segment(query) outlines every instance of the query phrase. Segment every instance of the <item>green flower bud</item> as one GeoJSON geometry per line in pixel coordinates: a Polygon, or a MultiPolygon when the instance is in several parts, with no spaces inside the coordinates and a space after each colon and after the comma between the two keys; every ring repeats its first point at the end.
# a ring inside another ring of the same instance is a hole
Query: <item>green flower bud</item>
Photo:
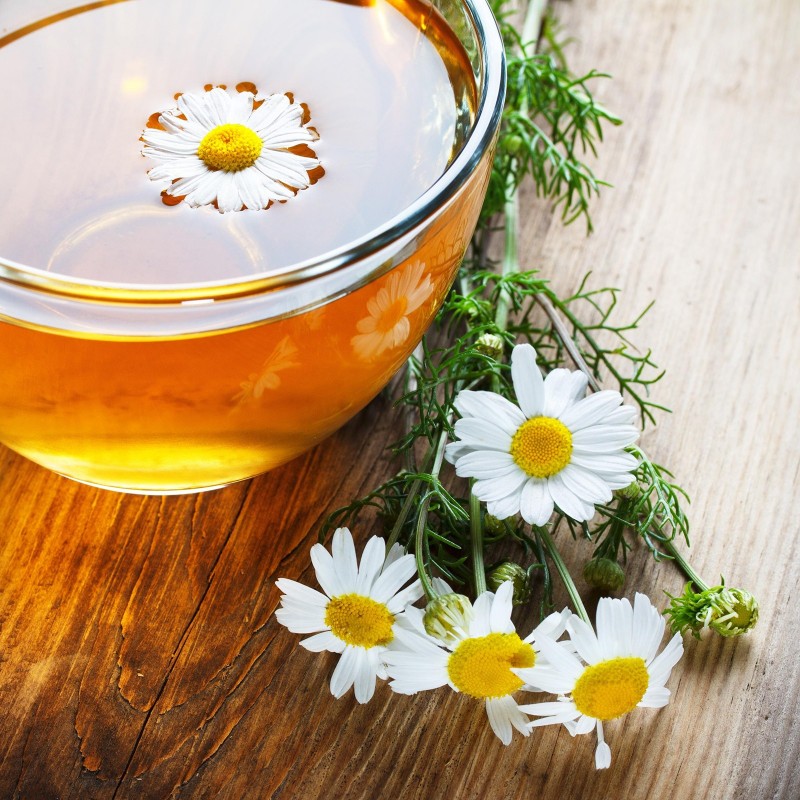
{"type": "Polygon", "coordinates": [[[601,557],[591,559],[584,565],[583,576],[587,584],[592,587],[600,590],[613,592],[621,589],[625,582],[625,575],[623,570],[617,562],[611,559],[601,557]]]}
{"type": "Polygon", "coordinates": [[[446,644],[454,644],[468,635],[469,624],[473,613],[472,604],[466,596],[455,593],[449,593],[435,598],[429,602],[424,613],[423,622],[426,632],[446,644]]]}
{"type": "Polygon", "coordinates": [[[504,350],[504,341],[499,335],[490,333],[483,333],[477,340],[475,344],[475,348],[478,352],[491,357],[497,360],[502,357],[504,350]]]}
{"type": "Polygon", "coordinates": [[[742,635],[755,628],[759,615],[759,606],[754,596],[749,591],[733,588],[723,588],[711,597],[707,620],[708,626],[724,637],[730,637],[742,635]]]}
{"type": "Polygon", "coordinates": [[[755,627],[759,614],[759,608],[756,599],[748,591],[719,585],[697,593],[692,590],[691,584],[687,584],[682,595],[677,597],[670,595],[671,603],[664,613],[669,617],[673,632],[683,632],[688,630],[699,639],[702,628],[710,627],[722,636],[729,637],[742,635],[755,627]]]}
{"type": "Polygon", "coordinates": [[[504,138],[503,143],[505,150],[512,155],[516,155],[520,153],[526,145],[522,137],[517,134],[513,134],[504,138]]]}
{"type": "Polygon", "coordinates": [[[487,586],[491,592],[496,592],[504,582],[511,581],[514,587],[512,601],[513,605],[520,605],[525,603],[530,599],[532,592],[531,580],[527,571],[517,563],[507,561],[494,568],[487,576],[487,586]]]}
{"type": "Polygon", "coordinates": [[[621,489],[617,489],[612,492],[614,496],[621,499],[636,499],[641,495],[642,490],[637,480],[634,480],[631,484],[621,489]]]}
{"type": "Polygon", "coordinates": [[[495,536],[501,536],[506,534],[506,528],[503,521],[488,513],[484,515],[483,523],[486,533],[495,536]]]}

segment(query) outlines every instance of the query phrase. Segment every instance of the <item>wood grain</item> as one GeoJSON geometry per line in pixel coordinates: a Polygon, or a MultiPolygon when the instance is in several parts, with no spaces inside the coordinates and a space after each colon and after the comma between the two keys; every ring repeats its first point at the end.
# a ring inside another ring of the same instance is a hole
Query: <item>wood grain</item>
{"type": "MultiPolygon", "coordinates": [[[[40,800],[135,798],[456,798],[712,798],[751,800],[800,797],[800,646],[795,631],[800,555],[795,514],[800,446],[798,383],[795,370],[800,302],[800,161],[796,156],[800,126],[800,6],[791,0],[770,3],[562,0],[554,9],[576,42],[570,51],[575,69],[601,67],[616,76],[602,90],[603,99],[627,121],[608,136],[597,171],[616,185],[595,205],[596,234],[587,240],[576,226],[565,230],[534,197],[525,195],[522,255],[566,293],[591,269],[598,284],[621,287],[622,317],[659,298],[639,337],[669,372],[656,396],[676,412],[644,438],[650,453],[673,469],[692,496],[693,562],[712,581],[721,571],[730,583],[752,589],[763,603],[760,627],[745,640],[687,640],[685,657],[672,676],[673,702],[659,713],[643,710],[607,727],[615,761],[610,771],[594,772],[592,736],[572,740],[564,730],[544,729],[505,748],[493,737],[480,707],[445,690],[409,698],[395,696],[383,685],[368,706],[331,698],[326,685],[336,657],[308,653],[273,619],[279,575],[314,582],[307,555],[323,515],[393,472],[383,447],[397,431],[398,416],[381,398],[342,431],[302,459],[263,477],[207,495],[160,498],[117,495],[68,482],[0,448],[0,797],[40,800]]],[[[675,569],[634,552],[627,583],[656,598],[683,585],[675,569]]],[[[579,566],[586,553],[566,546],[567,559],[579,566]]]]}

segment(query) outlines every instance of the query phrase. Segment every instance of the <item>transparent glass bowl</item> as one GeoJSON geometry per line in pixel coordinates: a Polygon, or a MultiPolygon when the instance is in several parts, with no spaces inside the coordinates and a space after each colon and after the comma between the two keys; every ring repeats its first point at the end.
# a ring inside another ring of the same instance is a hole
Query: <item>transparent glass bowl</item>
{"type": "Polygon", "coordinates": [[[314,446],[356,414],[384,387],[423,336],[449,289],[476,224],[488,180],[505,91],[504,47],[486,0],[444,0],[435,4],[468,52],[476,87],[476,112],[465,143],[444,174],[404,212],[352,244],[282,270],[241,280],[164,286],[130,285],[67,279],[0,258],[0,442],[66,477],[121,491],[161,494],[189,492],[217,487],[267,471],[314,446]]]}

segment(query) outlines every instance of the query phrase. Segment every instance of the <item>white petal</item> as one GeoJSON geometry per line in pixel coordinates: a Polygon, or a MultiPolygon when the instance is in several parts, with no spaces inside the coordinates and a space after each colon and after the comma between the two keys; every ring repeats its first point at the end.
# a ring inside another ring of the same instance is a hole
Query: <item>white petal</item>
{"type": "Polygon", "coordinates": [[[652,688],[648,688],[638,706],[642,707],[659,708],[663,707],[667,705],[671,694],[669,689],[662,687],[656,687],[652,688]]]}
{"type": "Polygon", "coordinates": [[[537,636],[542,637],[546,636],[554,640],[559,638],[566,628],[566,625],[574,615],[566,608],[559,612],[554,612],[547,616],[525,639],[526,643],[532,641],[537,636]]]}
{"type": "Polygon", "coordinates": [[[338,653],[343,652],[346,644],[335,636],[329,631],[323,631],[300,641],[299,644],[306,649],[313,652],[319,652],[326,651],[338,653]]]}
{"type": "Polygon", "coordinates": [[[618,391],[610,390],[604,390],[595,393],[581,400],[566,410],[560,419],[573,433],[600,421],[618,407],[622,402],[622,398],[618,391]]]}
{"type": "Polygon", "coordinates": [[[487,512],[500,520],[504,520],[509,518],[519,512],[522,487],[522,484],[518,489],[501,498],[491,501],[487,501],[487,512]]]}
{"type": "Polygon", "coordinates": [[[584,715],[578,718],[576,722],[573,735],[582,735],[590,732],[595,729],[596,723],[596,719],[584,715]]]}
{"type": "Polygon", "coordinates": [[[392,563],[401,557],[406,554],[405,549],[400,543],[394,543],[386,555],[382,569],[384,570],[392,563]]]}
{"type": "Polygon", "coordinates": [[[355,593],[363,595],[369,595],[372,586],[384,563],[386,553],[384,540],[377,536],[373,536],[367,542],[362,553],[360,563],[357,569],[357,575],[354,588],[355,593]]]}
{"type": "Polygon", "coordinates": [[[343,696],[350,688],[354,683],[360,667],[360,660],[365,654],[364,648],[347,645],[344,650],[331,677],[330,688],[331,692],[337,699],[343,696]]]}
{"type": "Polygon", "coordinates": [[[311,549],[310,554],[311,560],[314,567],[317,579],[324,592],[331,598],[341,594],[347,593],[350,589],[344,588],[335,568],[331,554],[320,544],[315,544],[311,549]]]}
{"type": "MultiPolygon", "coordinates": [[[[473,486],[473,493],[477,498],[486,502],[496,501],[509,495],[515,494],[521,490],[528,477],[521,469],[500,477],[476,480],[473,486]]],[[[456,473],[460,475],[457,468],[456,473]]]]}
{"type": "Polygon", "coordinates": [[[528,723],[528,727],[532,729],[536,727],[540,727],[551,724],[563,724],[567,726],[573,721],[580,712],[576,711],[572,712],[567,711],[561,714],[547,717],[543,717],[533,720],[528,723]]]}
{"type": "Polygon", "coordinates": [[[569,464],[559,473],[559,477],[566,487],[583,502],[592,504],[607,503],[612,500],[612,492],[603,479],[592,472],[574,464],[569,464]]]}
{"type": "Polygon", "coordinates": [[[547,487],[551,497],[560,510],[577,522],[590,520],[595,510],[592,504],[586,502],[565,485],[560,473],[547,479],[547,487]]]}
{"type": "Polygon", "coordinates": [[[515,674],[529,687],[528,691],[545,692],[560,695],[573,691],[575,683],[575,678],[571,678],[560,671],[549,666],[546,657],[542,656],[541,660],[537,655],[537,664],[532,668],[512,668],[511,671],[515,674]]]}
{"type": "Polygon", "coordinates": [[[489,623],[491,633],[509,633],[514,632],[514,626],[511,620],[512,602],[514,586],[512,581],[505,581],[498,589],[494,596],[490,612],[489,623]]]}
{"type": "MultiPolygon", "coordinates": [[[[571,691],[583,671],[583,667],[577,658],[547,636],[534,636],[535,647],[543,656],[554,671],[558,672],[564,681],[564,685],[569,687],[564,692],[571,691]]],[[[524,680],[529,683],[528,676],[522,675],[523,669],[516,672],[524,680]]]]}
{"type": "Polygon", "coordinates": [[[303,613],[294,608],[282,606],[275,611],[275,616],[279,623],[292,632],[302,634],[319,632],[327,629],[327,625],[324,620],[324,614],[303,613]]]}
{"type": "Polygon", "coordinates": [[[484,448],[498,450],[509,453],[511,445],[511,436],[491,420],[468,417],[457,421],[454,427],[456,436],[465,443],[473,447],[479,446],[484,448]]]}
{"type": "Polygon", "coordinates": [[[650,687],[663,686],[669,678],[672,669],[679,660],[683,654],[683,644],[680,634],[675,634],[660,655],[656,657],[648,667],[648,672],[650,676],[650,687]]]}
{"type": "Polygon", "coordinates": [[[572,436],[573,447],[578,449],[582,452],[613,452],[621,449],[635,442],[639,436],[639,430],[633,425],[594,425],[575,432],[572,436]]]}
{"type": "Polygon", "coordinates": [[[534,348],[528,344],[519,344],[514,347],[511,355],[512,379],[516,396],[522,412],[529,418],[542,415],[544,406],[544,382],[536,362],[536,354],[534,348]]]}
{"type": "Polygon", "coordinates": [[[235,94],[229,95],[230,101],[224,122],[236,124],[247,124],[252,111],[254,95],[249,92],[237,92],[235,94]]]}
{"type": "Polygon", "coordinates": [[[238,189],[235,173],[217,171],[220,176],[220,182],[217,192],[217,201],[219,209],[222,213],[232,212],[241,210],[243,202],[238,189]]]}
{"type": "Polygon", "coordinates": [[[577,652],[584,661],[588,664],[595,664],[604,659],[596,636],[591,626],[586,623],[577,616],[573,616],[570,620],[567,625],[571,639],[575,646],[577,652]]]}
{"type": "Polygon", "coordinates": [[[365,650],[358,660],[354,684],[354,691],[357,702],[361,704],[365,704],[371,699],[374,694],[376,679],[379,668],[380,648],[371,648],[365,650]]]}
{"type": "Polygon", "coordinates": [[[313,606],[317,606],[324,609],[327,605],[329,601],[328,597],[318,591],[296,581],[285,578],[281,578],[276,581],[277,588],[285,595],[313,606]]]}
{"type": "Polygon", "coordinates": [[[558,418],[565,410],[576,402],[585,394],[588,378],[580,371],[572,371],[565,369],[554,369],[544,378],[544,400],[543,415],[558,418]]]}
{"type": "Polygon", "coordinates": [[[634,599],[632,627],[632,637],[635,654],[641,657],[649,665],[655,657],[665,629],[665,618],[653,605],[647,596],[637,592],[634,599]]]}
{"type": "Polygon", "coordinates": [[[369,596],[378,602],[385,603],[416,573],[416,564],[414,555],[409,554],[402,557],[387,567],[375,581],[369,596]]]}
{"type": "Polygon", "coordinates": [[[469,452],[461,456],[457,462],[457,474],[464,477],[474,477],[480,479],[488,479],[496,477],[502,477],[514,471],[520,471],[510,453],[502,452],[495,450],[481,450],[469,452]]]}
{"type": "Polygon", "coordinates": [[[596,769],[606,769],[610,767],[611,763],[611,751],[609,745],[603,741],[602,743],[598,743],[595,755],[596,769]]]}
{"type": "Polygon", "coordinates": [[[494,596],[491,592],[485,591],[478,597],[473,605],[473,616],[469,626],[469,634],[471,638],[480,637],[489,635],[492,631],[491,626],[491,612],[494,596]]]}
{"type": "Polygon", "coordinates": [[[580,452],[574,449],[571,458],[571,463],[596,473],[605,474],[617,474],[634,471],[638,465],[638,461],[630,454],[622,452],[611,454],[592,453],[580,452]]]}
{"type": "Polygon", "coordinates": [[[526,421],[526,417],[518,407],[505,398],[492,392],[464,390],[457,395],[454,404],[456,409],[463,418],[468,416],[491,419],[510,436],[514,435],[519,427],[526,421]]]}
{"type": "Polygon", "coordinates": [[[525,521],[533,525],[544,525],[552,515],[554,508],[553,500],[548,490],[546,481],[532,477],[527,480],[523,488],[520,499],[520,513],[525,521]]]}
{"type": "Polygon", "coordinates": [[[618,599],[603,597],[598,603],[596,619],[596,626],[598,645],[604,660],[619,657],[627,657],[633,655],[631,639],[633,610],[627,598],[618,599]]]}
{"type": "Polygon", "coordinates": [[[504,745],[510,744],[513,736],[512,726],[525,736],[528,736],[530,732],[527,726],[527,718],[520,711],[516,703],[510,695],[497,698],[487,698],[485,704],[487,716],[492,729],[504,745]]]}
{"type": "Polygon", "coordinates": [[[332,539],[331,550],[333,567],[339,577],[341,585],[345,592],[355,592],[358,581],[358,566],[354,543],[352,535],[347,527],[335,529],[332,539]]]}
{"type": "Polygon", "coordinates": [[[397,614],[401,612],[409,605],[414,603],[424,595],[424,591],[421,583],[418,579],[386,601],[386,605],[390,613],[397,614]]]}

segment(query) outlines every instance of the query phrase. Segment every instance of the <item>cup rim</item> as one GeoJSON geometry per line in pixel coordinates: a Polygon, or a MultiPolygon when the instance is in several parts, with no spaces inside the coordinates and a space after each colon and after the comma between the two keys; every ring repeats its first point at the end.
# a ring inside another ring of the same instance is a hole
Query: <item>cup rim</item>
{"type": "Polygon", "coordinates": [[[54,295],[93,302],[154,303],[169,303],[224,299],[256,295],[325,276],[345,269],[373,253],[393,244],[421,224],[449,201],[466,182],[493,141],[503,110],[506,86],[505,49],[496,19],[487,0],[461,0],[473,26],[479,48],[477,55],[479,62],[480,90],[474,124],[461,150],[441,176],[412,203],[385,223],[338,248],[276,270],[232,279],[164,285],[101,281],[59,276],[45,270],[0,257],[0,281],[54,295]]]}

